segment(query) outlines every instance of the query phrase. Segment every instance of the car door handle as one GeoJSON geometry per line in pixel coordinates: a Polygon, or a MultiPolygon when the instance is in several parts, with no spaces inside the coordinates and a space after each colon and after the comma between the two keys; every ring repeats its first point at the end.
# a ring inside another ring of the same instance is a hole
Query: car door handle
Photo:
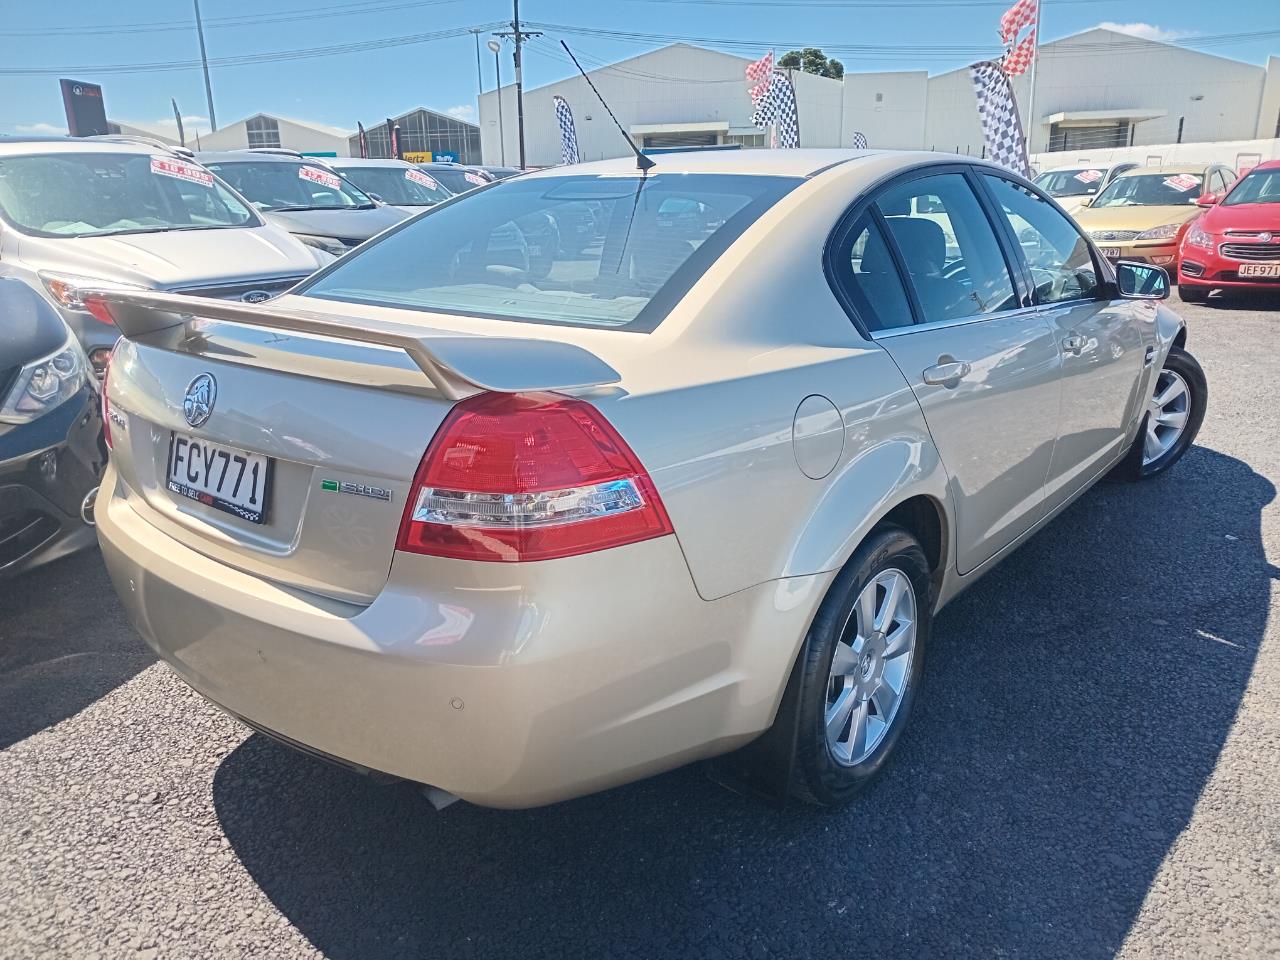
{"type": "Polygon", "coordinates": [[[931,385],[953,386],[970,373],[971,367],[967,362],[951,360],[928,367],[922,373],[923,383],[931,385]]]}
{"type": "Polygon", "coordinates": [[[1086,345],[1086,338],[1078,335],[1073,335],[1066,338],[1062,341],[1062,346],[1064,351],[1073,355],[1078,356],[1082,353],[1086,345]]]}
{"type": "Polygon", "coordinates": [[[1156,350],[1154,346],[1150,346],[1146,348],[1144,360],[1144,366],[1150,366],[1154,361],[1156,357],[1156,350]]]}

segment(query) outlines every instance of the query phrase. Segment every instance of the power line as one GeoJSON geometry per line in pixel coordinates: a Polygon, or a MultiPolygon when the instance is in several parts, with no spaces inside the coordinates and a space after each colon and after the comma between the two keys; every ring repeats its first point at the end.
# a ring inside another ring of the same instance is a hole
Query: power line
{"type": "MultiPolygon", "coordinates": [[[[295,21],[304,16],[308,21],[336,17],[373,14],[403,9],[427,7],[458,3],[464,0],[375,0],[371,2],[269,11],[259,15],[244,15],[204,18],[205,29],[223,29],[295,21]]],[[[173,20],[118,24],[80,25],[72,27],[51,27],[28,31],[0,31],[0,36],[13,37],[57,37],[147,34],[159,32],[189,31],[192,25],[190,20],[173,20]]]]}
{"type": "MultiPolygon", "coordinates": [[[[428,42],[467,35],[473,29],[489,30],[504,25],[504,21],[495,21],[486,24],[455,28],[429,33],[415,34],[324,46],[209,59],[210,68],[226,67],[318,58],[428,42]]],[[[46,67],[0,67],[0,75],[65,75],[77,73],[92,73],[100,75],[177,71],[197,69],[202,65],[199,59],[191,60],[117,64],[46,67]]]]}

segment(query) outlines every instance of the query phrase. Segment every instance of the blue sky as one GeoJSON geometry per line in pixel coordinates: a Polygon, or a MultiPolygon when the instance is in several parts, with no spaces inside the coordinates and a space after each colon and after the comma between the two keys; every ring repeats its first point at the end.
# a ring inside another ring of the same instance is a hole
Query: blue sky
{"type": "MultiPolygon", "coordinates": [[[[10,0],[0,25],[0,68],[68,68],[65,72],[36,76],[0,73],[0,132],[66,132],[57,76],[101,82],[111,119],[172,127],[170,97],[176,97],[190,127],[208,125],[204,91],[199,68],[109,74],[93,66],[191,61],[199,56],[189,0],[59,0],[55,3],[10,0]]],[[[916,68],[938,72],[971,62],[984,47],[996,52],[995,24],[1004,6],[997,0],[905,0],[915,6],[895,6],[883,0],[523,0],[521,14],[526,20],[614,31],[720,40],[764,40],[782,48],[793,43],[874,45],[878,50],[857,55],[837,54],[849,71],[916,68]]],[[[212,72],[216,112],[224,124],[261,111],[349,128],[422,105],[472,118],[477,88],[475,44],[470,34],[312,58],[215,67],[212,72]]],[[[209,58],[239,57],[406,37],[510,19],[510,0],[312,0],[203,0],[209,58]]],[[[1132,31],[1162,39],[1280,30],[1280,0],[1239,0],[1216,7],[1201,0],[1045,0],[1042,34],[1048,40],[1106,22],[1129,25],[1132,31]]],[[[639,53],[658,44],[644,40],[565,35],[588,67],[639,53]]],[[[525,84],[534,86],[561,78],[571,70],[547,40],[527,48],[525,84]]],[[[1279,37],[1206,45],[1205,51],[1260,64],[1280,47],[1279,37]]],[[[493,85],[494,55],[482,48],[483,84],[493,85]]],[[[503,55],[503,81],[512,82],[509,48],[503,55]]],[[[763,52],[734,46],[735,54],[763,52]]]]}

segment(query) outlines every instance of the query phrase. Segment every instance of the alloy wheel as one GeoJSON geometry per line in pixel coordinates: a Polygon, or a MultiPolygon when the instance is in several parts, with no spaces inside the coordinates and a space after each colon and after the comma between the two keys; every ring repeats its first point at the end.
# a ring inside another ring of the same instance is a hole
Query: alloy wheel
{"type": "Polygon", "coordinates": [[[1180,374],[1167,368],[1161,371],[1148,406],[1148,415],[1143,450],[1143,467],[1153,463],[1174,447],[1184,432],[1190,413],[1190,393],[1186,382],[1180,374]]]}
{"type": "Polygon", "coordinates": [[[861,590],[836,646],[828,681],[825,716],[827,742],[834,758],[843,765],[855,765],[869,757],[885,738],[903,700],[909,682],[916,643],[916,594],[910,579],[902,570],[891,568],[880,572],[861,590]]]}

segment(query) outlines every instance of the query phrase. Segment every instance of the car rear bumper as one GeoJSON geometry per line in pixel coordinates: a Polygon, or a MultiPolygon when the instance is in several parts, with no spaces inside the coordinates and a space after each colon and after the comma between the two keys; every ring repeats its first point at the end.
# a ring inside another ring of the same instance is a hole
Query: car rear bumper
{"type": "Polygon", "coordinates": [[[157,530],[135,513],[113,469],[108,471],[98,503],[98,532],[108,569],[134,625],[151,646],[199,693],[249,723],[309,749],[360,767],[430,784],[474,802],[499,807],[532,806],[598,790],[731,749],[768,727],[826,578],[810,576],[767,584],[709,603],[698,596],[676,540],[670,536],[575,558],[520,565],[475,563],[396,553],[386,586],[369,606],[352,605],[278,585],[210,559],[157,530]]]}

